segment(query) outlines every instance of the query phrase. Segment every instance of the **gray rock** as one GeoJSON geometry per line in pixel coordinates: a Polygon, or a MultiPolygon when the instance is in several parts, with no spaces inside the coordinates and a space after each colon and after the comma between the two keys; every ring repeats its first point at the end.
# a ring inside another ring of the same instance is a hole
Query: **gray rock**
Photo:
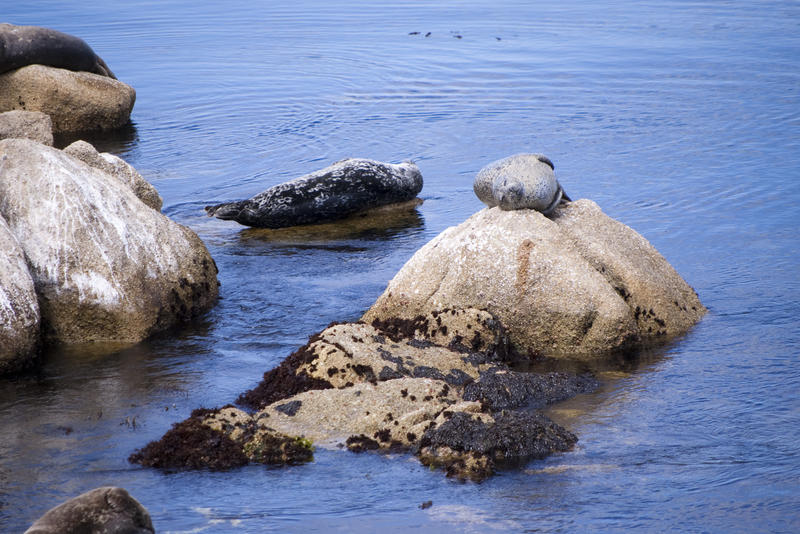
{"type": "Polygon", "coordinates": [[[0,113],[0,140],[8,138],[25,138],[33,140],[49,146],[53,146],[52,121],[48,115],[40,112],[16,110],[0,113]]]}
{"type": "Polygon", "coordinates": [[[136,96],[133,88],[113,78],[87,72],[78,72],[40,65],[30,65],[0,74],[0,112],[15,110],[39,111],[49,115],[52,120],[54,133],[115,129],[128,124],[136,96]]]}
{"type": "Polygon", "coordinates": [[[28,65],[37,64],[77,71],[85,71],[113,78],[115,77],[103,60],[80,38],[51,29],[34,26],[19,26],[0,22],[0,73],[5,72],[28,65]]]}
{"type": "Polygon", "coordinates": [[[247,200],[205,207],[208,215],[254,227],[277,228],[326,222],[344,218],[355,213],[390,204],[411,201],[422,188],[422,176],[417,166],[409,162],[396,165],[364,159],[346,159],[320,170],[288,182],[277,185],[247,200]]]}
{"type": "Polygon", "coordinates": [[[96,168],[101,170],[118,179],[133,191],[135,195],[147,205],[160,212],[164,202],[156,189],[148,182],[130,165],[120,158],[108,153],[99,153],[89,142],[78,140],[64,148],[64,152],[96,168]]]}
{"type": "Polygon", "coordinates": [[[535,210],[503,211],[497,208],[482,210],[457,227],[450,227],[419,250],[390,282],[386,290],[361,319],[366,322],[409,319],[443,309],[485,309],[504,327],[515,350],[522,354],[543,354],[561,357],[594,358],[613,350],[664,341],[687,331],[706,312],[694,291],[644,238],[628,227],[608,217],[590,200],[581,200],[558,207],[550,219],[535,210]]]}
{"type": "Polygon", "coordinates": [[[5,219],[0,215],[0,375],[17,371],[31,365],[39,345],[40,329],[40,312],[33,281],[26,262],[22,248],[9,229],[5,219]]]}
{"type": "Polygon", "coordinates": [[[492,163],[481,169],[474,180],[473,189],[478,198],[490,207],[498,206],[503,210],[533,209],[549,215],[563,199],[569,200],[554,175],[552,162],[545,156],[540,154],[518,154],[492,163]]]}
{"type": "Polygon", "coordinates": [[[218,294],[217,270],[213,260],[196,234],[145,205],[127,187],[121,187],[117,179],[58,150],[24,139],[0,140],[0,211],[24,251],[39,299],[46,340],[51,342],[74,343],[97,341],[135,342],[184,320],[197,316],[211,307],[218,294]]]}
{"type": "Polygon", "coordinates": [[[82,494],[48,511],[27,530],[24,534],[155,534],[150,516],[146,509],[124,489],[117,487],[101,487],[82,494]]]}

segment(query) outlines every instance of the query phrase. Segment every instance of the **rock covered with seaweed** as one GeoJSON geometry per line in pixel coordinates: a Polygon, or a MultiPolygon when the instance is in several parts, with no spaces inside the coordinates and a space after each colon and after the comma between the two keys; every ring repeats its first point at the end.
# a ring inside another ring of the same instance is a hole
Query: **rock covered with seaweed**
{"type": "Polygon", "coordinates": [[[444,469],[450,476],[478,481],[487,478],[506,462],[539,457],[571,448],[578,438],[541,414],[529,411],[595,388],[598,383],[591,377],[556,373],[536,374],[515,372],[508,367],[508,361],[518,356],[507,353],[503,328],[478,311],[471,314],[448,312],[444,321],[439,315],[407,324],[336,323],[310,338],[309,342],[267,373],[255,388],[242,394],[237,401],[243,409],[229,406],[214,410],[198,410],[189,419],[175,425],[164,437],[131,455],[131,461],[154,467],[229,468],[253,461],[264,463],[298,463],[295,455],[270,454],[270,462],[252,459],[252,438],[259,435],[286,444],[309,443],[328,448],[346,447],[355,453],[372,450],[414,453],[424,464],[444,469]],[[484,334],[467,341],[446,323],[484,334]],[[229,465],[230,458],[241,459],[229,465]]]}

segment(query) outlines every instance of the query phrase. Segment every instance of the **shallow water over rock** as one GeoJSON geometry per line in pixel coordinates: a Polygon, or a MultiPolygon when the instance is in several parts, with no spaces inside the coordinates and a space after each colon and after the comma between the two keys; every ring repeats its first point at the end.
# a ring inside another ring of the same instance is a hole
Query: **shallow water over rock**
{"type": "Polygon", "coordinates": [[[35,0],[5,6],[7,22],[54,27],[85,39],[121,80],[138,91],[132,126],[112,135],[89,137],[99,150],[121,155],[160,190],[167,215],[199,233],[220,268],[221,300],[202,320],[132,347],[77,347],[49,352],[40,372],[0,381],[0,531],[21,532],[50,507],[97,486],[121,485],[147,508],[157,531],[307,532],[596,530],[788,532],[799,529],[800,424],[797,316],[800,312],[799,180],[800,7],[789,1],[748,6],[712,2],[602,5],[585,2],[470,2],[369,4],[309,2],[263,6],[240,1],[220,3],[130,1],[93,6],[74,2],[35,0]],[[226,405],[330,321],[356,321],[410,256],[443,229],[460,223],[483,206],[471,191],[475,172],[491,161],[519,152],[544,152],[555,164],[556,177],[573,198],[591,198],[608,214],[643,234],[696,290],[710,313],[685,336],[664,347],[597,366],[604,387],[551,408],[548,415],[580,438],[574,451],[507,470],[481,485],[455,483],[407,458],[318,450],[311,464],[283,469],[250,466],[229,472],[164,473],[131,465],[126,457],[198,408],[226,405]],[[387,220],[312,231],[258,231],[206,217],[202,206],[246,197],[346,157],[415,162],[424,175],[423,203],[387,220]]]}

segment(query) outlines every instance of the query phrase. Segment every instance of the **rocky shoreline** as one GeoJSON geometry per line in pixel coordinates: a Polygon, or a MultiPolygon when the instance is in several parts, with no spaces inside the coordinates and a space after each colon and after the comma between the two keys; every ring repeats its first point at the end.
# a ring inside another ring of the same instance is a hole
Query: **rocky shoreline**
{"type": "MultiPolygon", "coordinates": [[[[571,449],[579,438],[541,413],[542,408],[597,388],[598,380],[589,374],[519,372],[513,365],[547,358],[590,361],[668,341],[688,331],[706,312],[694,291],[642,235],[608,216],[590,199],[571,200],[556,179],[552,161],[542,154],[518,154],[487,165],[476,177],[472,188],[487,207],[431,240],[406,263],[359,321],[331,324],[263,376],[260,383],[223,408],[201,409],[128,457],[130,462],[161,469],[230,469],[248,464],[295,465],[313,461],[314,447],[409,454],[452,477],[480,482],[507,466],[571,449]]],[[[53,133],[115,129],[129,122],[135,90],[116,80],[102,60],[82,40],[49,29],[0,25],[0,44],[14,45],[0,72],[0,125],[0,287],[0,375],[32,367],[42,346],[102,342],[136,343],[179,322],[199,317],[213,306],[218,296],[217,266],[197,234],[160,213],[163,202],[156,189],[123,160],[79,140],[62,150],[53,148],[53,133]],[[71,59],[41,43],[18,38],[21,34],[48,35],[74,51],[71,59]],[[26,65],[29,55],[54,61],[26,65]],[[99,72],[81,71],[84,59],[99,72]]],[[[412,203],[422,187],[422,175],[414,163],[393,164],[350,158],[293,181],[275,186],[248,200],[208,207],[209,215],[271,229],[338,220],[374,208],[412,203]]],[[[121,488],[99,488],[50,511],[28,532],[75,531],[88,521],[102,528],[117,521],[131,532],[153,532],[148,513],[121,488]]]]}

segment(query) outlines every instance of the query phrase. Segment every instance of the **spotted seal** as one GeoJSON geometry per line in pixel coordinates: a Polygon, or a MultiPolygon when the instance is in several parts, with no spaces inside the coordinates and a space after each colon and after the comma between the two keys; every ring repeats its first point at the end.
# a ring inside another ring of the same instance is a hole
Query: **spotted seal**
{"type": "Polygon", "coordinates": [[[498,206],[505,211],[524,209],[534,209],[548,215],[552,213],[561,201],[571,201],[555,178],[553,162],[543,154],[518,154],[491,163],[480,170],[473,183],[474,192],[479,199],[490,207],[498,206]]]}
{"type": "Polygon", "coordinates": [[[85,71],[116,79],[112,72],[105,63],[86,42],[77,37],[51,29],[34,26],[19,26],[0,22],[0,73],[2,73],[32,64],[36,64],[76,71],[85,71]]]}
{"type": "Polygon", "coordinates": [[[249,199],[206,207],[207,215],[226,220],[233,220],[247,226],[267,228],[279,228],[333,221],[361,211],[389,204],[412,200],[422,189],[423,182],[421,173],[415,163],[407,162],[395,165],[372,160],[351,158],[339,161],[325,168],[293,180],[272,187],[249,199]]]}

